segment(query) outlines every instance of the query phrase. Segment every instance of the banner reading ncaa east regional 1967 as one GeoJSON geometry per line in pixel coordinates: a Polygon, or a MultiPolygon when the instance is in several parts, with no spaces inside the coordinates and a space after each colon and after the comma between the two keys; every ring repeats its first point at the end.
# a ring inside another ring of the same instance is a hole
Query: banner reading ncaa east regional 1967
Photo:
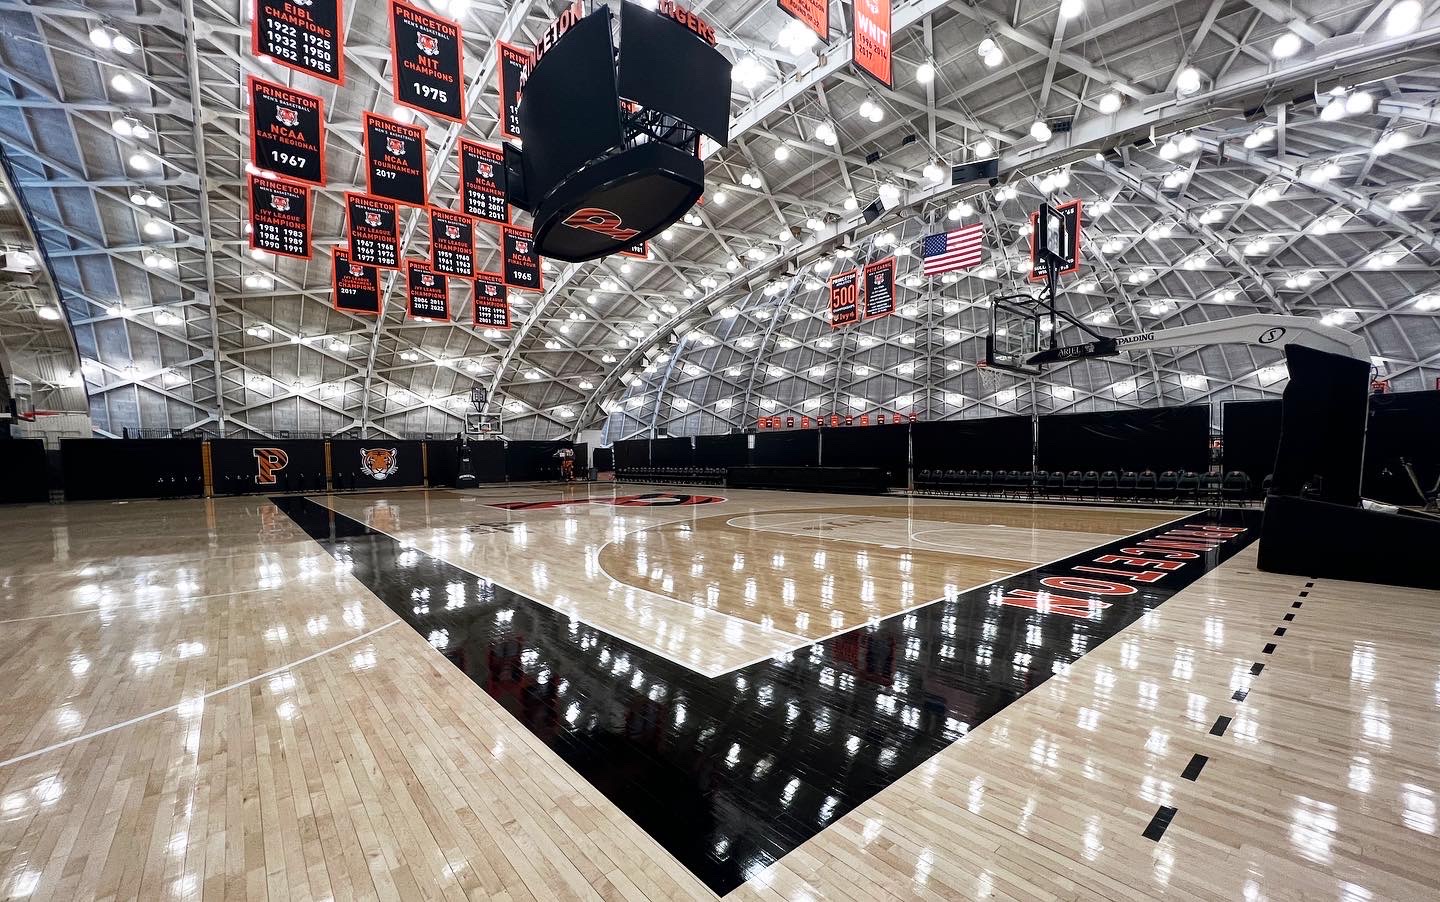
{"type": "Polygon", "coordinates": [[[344,16],[341,0],[256,0],[252,20],[252,53],[273,59],[282,65],[337,84],[344,84],[343,29],[344,16]]]}
{"type": "Polygon", "coordinates": [[[284,177],[322,186],[326,181],[325,170],[324,106],[322,98],[250,76],[248,80],[251,136],[251,161],[258,168],[271,171],[284,177]]]}
{"type": "Polygon", "coordinates": [[[854,19],[852,30],[852,55],[854,63],[864,72],[877,80],[887,88],[893,88],[891,48],[891,0],[855,0],[853,9],[854,19]]]}
{"type": "Polygon", "coordinates": [[[397,102],[455,122],[462,122],[463,82],[463,60],[461,28],[456,22],[438,17],[397,0],[392,0],[390,7],[392,50],[392,74],[393,96],[397,102]]]}

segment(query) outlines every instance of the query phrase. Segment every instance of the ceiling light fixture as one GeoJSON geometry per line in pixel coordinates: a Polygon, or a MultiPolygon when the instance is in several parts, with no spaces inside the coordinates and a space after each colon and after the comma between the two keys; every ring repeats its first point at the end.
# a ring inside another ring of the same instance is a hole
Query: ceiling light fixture
{"type": "Polygon", "coordinates": [[[1386,16],[1384,27],[1387,36],[1396,37],[1410,34],[1417,29],[1423,12],[1421,3],[1417,0],[1400,0],[1391,7],[1386,16]]]}
{"type": "Polygon", "coordinates": [[[1053,133],[1049,126],[1042,120],[1036,120],[1032,124],[1029,130],[1030,136],[1042,144],[1048,142],[1051,138],[1053,133]]]}
{"type": "Polygon", "coordinates": [[[930,84],[935,79],[936,69],[934,62],[927,59],[916,68],[916,80],[922,84],[930,84]]]}
{"type": "Polygon", "coordinates": [[[1182,97],[1191,95],[1199,91],[1202,86],[1202,76],[1198,69],[1191,67],[1187,67],[1179,73],[1176,83],[1177,94],[1182,97]]]}
{"type": "Polygon", "coordinates": [[[1122,107],[1122,99],[1120,94],[1116,91],[1112,90],[1102,95],[1098,100],[1097,105],[1099,112],[1106,115],[1114,114],[1122,107]]]}
{"type": "Polygon", "coordinates": [[[1294,56],[1301,50],[1303,43],[1300,36],[1291,31],[1286,31],[1277,37],[1272,45],[1271,54],[1275,59],[1287,59],[1294,56]]]}

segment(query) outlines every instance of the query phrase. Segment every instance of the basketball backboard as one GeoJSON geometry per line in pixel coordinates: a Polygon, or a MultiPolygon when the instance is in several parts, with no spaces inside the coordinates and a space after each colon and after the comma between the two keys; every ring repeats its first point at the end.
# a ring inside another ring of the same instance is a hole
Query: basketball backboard
{"type": "Polygon", "coordinates": [[[1012,300],[998,298],[992,299],[990,329],[986,337],[986,363],[997,369],[1028,375],[1039,375],[1042,367],[1025,364],[1026,358],[1040,349],[1040,309],[1025,296],[1017,296],[1012,300]]]}

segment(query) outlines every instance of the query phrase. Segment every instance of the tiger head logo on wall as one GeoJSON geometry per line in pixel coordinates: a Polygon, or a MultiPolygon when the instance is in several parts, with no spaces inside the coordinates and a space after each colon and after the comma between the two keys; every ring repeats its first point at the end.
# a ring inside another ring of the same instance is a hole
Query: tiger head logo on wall
{"type": "Polygon", "coordinates": [[[361,448],[361,470],[367,476],[377,481],[383,481],[398,471],[398,449],[394,448],[384,449],[365,449],[361,448]]]}

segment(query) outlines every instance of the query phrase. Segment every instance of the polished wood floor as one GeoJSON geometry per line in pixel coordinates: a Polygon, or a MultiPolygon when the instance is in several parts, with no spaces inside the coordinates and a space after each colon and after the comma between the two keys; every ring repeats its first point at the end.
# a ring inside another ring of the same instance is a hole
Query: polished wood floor
{"type": "MultiPolygon", "coordinates": [[[[515,718],[264,498],[25,507],[0,511],[0,898],[38,899],[708,899],[716,894],[515,718]]],[[[1439,899],[1440,599],[1436,593],[1257,573],[1253,546],[1135,622],[745,882],[734,899],[1439,899]],[[1158,841],[1145,835],[1162,809],[1175,811],[1158,841]]],[[[722,491],[717,504],[641,507],[594,503],[644,487],[510,487],[472,492],[393,492],[316,499],[407,544],[712,678],[825,637],[1174,519],[1170,512],[722,491]],[[549,509],[503,510],[504,501],[576,501],[549,509]]]]}

